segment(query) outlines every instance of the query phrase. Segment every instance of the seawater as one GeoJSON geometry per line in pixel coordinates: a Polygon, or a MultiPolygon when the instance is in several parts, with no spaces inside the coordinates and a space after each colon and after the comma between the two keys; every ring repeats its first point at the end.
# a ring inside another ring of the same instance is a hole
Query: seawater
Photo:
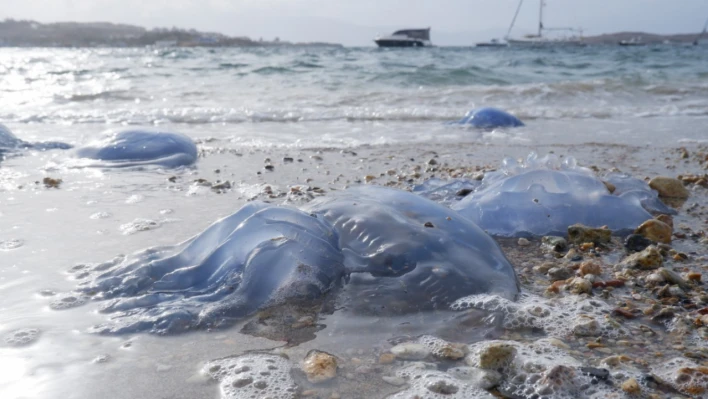
{"type": "MultiPolygon", "coordinates": [[[[162,337],[143,334],[107,337],[87,333],[88,327],[106,321],[94,303],[62,311],[50,310],[50,304],[77,285],[68,271],[77,264],[95,264],[151,246],[173,245],[203,230],[212,222],[235,211],[265,186],[306,184],[310,176],[323,187],[340,187],[368,174],[384,172],[399,146],[466,145],[470,162],[499,162],[503,155],[524,156],[530,150],[545,146],[568,151],[597,143],[665,148],[708,140],[708,48],[669,46],[627,48],[589,47],[571,49],[500,49],[444,48],[392,50],[370,48],[142,49],[1,49],[0,54],[0,122],[27,141],[59,140],[80,146],[110,128],[149,127],[181,132],[196,139],[210,155],[199,160],[195,171],[114,171],[67,169],[63,165],[64,151],[30,152],[0,162],[0,242],[14,244],[0,248],[0,337],[21,329],[37,331],[36,341],[17,348],[0,343],[0,398],[71,398],[218,397],[217,386],[198,371],[207,361],[252,350],[282,346],[284,342],[238,334],[238,328],[162,337]],[[525,128],[484,132],[446,126],[444,122],[461,118],[470,108],[489,105],[509,110],[527,123],[525,128]],[[204,176],[234,181],[234,191],[220,196],[190,183],[204,176]],[[303,159],[303,163],[278,164],[273,175],[258,174],[269,152],[303,159]],[[45,175],[64,179],[60,189],[44,189],[40,182],[45,175]],[[156,223],[148,230],[131,233],[130,227],[145,218],[156,223]],[[365,162],[354,159],[350,151],[377,155],[365,162]],[[317,149],[330,149],[321,163],[315,156],[317,149]],[[168,183],[175,174],[179,183],[168,183]]],[[[450,320],[444,313],[418,322],[415,318],[342,320],[330,315],[317,339],[300,347],[341,351],[343,342],[352,348],[369,349],[378,342],[403,333],[414,335],[442,330],[450,320]]],[[[627,154],[643,170],[664,166],[627,154]]],[[[609,151],[602,147],[593,156],[601,158],[609,151]]]]}
{"type": "MultiPolygon", "coordinates": [[[[575,48],[521,49],[432,48],[419,50],[363,48],[293,48],[215,49],[193,48],[67,49],[25,49],[5,48],[0,55],[0,120],[21,135],[37,139],[62,139],[80,144],[108,127],[131,125],[164,127],[197,136],[230,137],[242,143],[257,146],[348,146],[447,139],[454,141],[465,135],[440,128],[441,122],[460,118],[469,108],[491,105],[508,110],[527,122],[542,140],[548,131],[565,131],[562,140],[575,141],[567,136],[582,137],[584,131],[603,140],[623,140],[623,134],[601,135],[631,125],[641,126],[644,135],[666,137],[666,133],[698,139],[694,126],[703,124],[708,116],[708,49],[704,46],[651,46],[628,48],[616,46],[592,46],[575,48]]],[[[558,142],[559,133],[550,134],[549,142],[558,142]]]]}

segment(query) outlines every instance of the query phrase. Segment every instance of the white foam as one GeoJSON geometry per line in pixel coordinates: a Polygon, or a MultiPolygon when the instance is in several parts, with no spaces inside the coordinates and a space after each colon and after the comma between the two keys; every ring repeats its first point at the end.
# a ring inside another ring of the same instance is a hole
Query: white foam
{"type": "Polygon", "coordinates": [[[607,316],[612,312],[612,307],[603,301],[594,298],[590,299],[575,295],[547,298],[525,293],[521,293],[517,303],[495,295],[485,294],[467,296],[456,301],[450,306],[454,310],[462,310],[472,308],[501,313],[504,317],[503,327],[510,330],[527,329],[540,329],[550,336],[563,338],[571,334],[583,336],[601,336],[614,338],[626,335],[627,331],[618,324],[614,323],[607,316]]]}
{"type": "Polygon", "coordinates": [[[408,388],[389,396],[390,399],[407,399],[411,398],[430,399],[443,398],[448,399],[493,399],[494,396],[479,388],[469,381],[465,381],[447,373],[436,370],[434,365],[423,363],[412,363],[397,372],[396,375],[406,380],[409,384],[408,388]]]}
{"type": "Polygon", "coordinates": [[[206,364],[203,370],[212,378],[220,381],[221,399],[255,399],[259,398],[282,399],[293,399],[297,397],[298,387],[290,375],[291,367],[290,363],[283,357],[276,355],[261,353],[253,353],[234,357],[212,361],[206,364]]]}

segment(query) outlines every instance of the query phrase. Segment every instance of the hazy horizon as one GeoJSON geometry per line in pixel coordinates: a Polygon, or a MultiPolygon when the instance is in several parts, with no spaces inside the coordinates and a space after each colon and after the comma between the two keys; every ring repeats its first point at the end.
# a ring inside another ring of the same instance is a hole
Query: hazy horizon
{"type": "MultiPolygon", "coordinates": [[[[175,26],[180,28],[223,33],[232,36],[245,36],[270,40],[274,38],[297,42],[326,41],[352,46],[373,45],[372,39],[378,34],[385,34],[396,29],[412,27],[432,27],[432,41],[438,45],[467,45],[505,35],[517,6],[518,0],[469,0],[442,0],[436,3],[413,0],[362,0],[356,3],[339,0],[239,0],[235,1],[221,0],[160,0],[149,2],[134,0],[30,0],[20,3],[1,0],[0,18],[29,19],[45,23],[70,21],[126,23],[150,28],[175,26]]],[[[708,14],[708,0],[684,0],[679,8],[661,0],[546,0],[543,23],[548,27],[567,27],[582,28],[585,36],[622,31],[642,31],[661,34],[693,33],[701,30],[708,14]]],[[[538,1],[526,0],[523,5],[512,35],[521,35],[535,31],[538,19],[538,1]]]]}

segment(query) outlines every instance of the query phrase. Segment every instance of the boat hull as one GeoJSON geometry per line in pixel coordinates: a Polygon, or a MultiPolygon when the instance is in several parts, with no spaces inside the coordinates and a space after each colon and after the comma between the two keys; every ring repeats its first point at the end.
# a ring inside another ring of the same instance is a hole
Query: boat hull
{"type": "Polygon", "coordinates": [[[378,39],[374,42],[380,47],[424,47],[427,45],[423,41],[405,40],[396,40],[382,39],[378,39]]]}

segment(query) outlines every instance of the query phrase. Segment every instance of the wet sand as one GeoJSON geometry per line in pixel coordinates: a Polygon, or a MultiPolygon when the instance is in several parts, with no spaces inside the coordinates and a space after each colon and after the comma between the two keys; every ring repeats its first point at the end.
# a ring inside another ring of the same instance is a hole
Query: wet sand
{"type": "MultiPolygon", "coordinates": [[[[388,318],[351,318],[302,310],[262,313],[227,330],[197,332],[165,337],[143,335],[108,337],[87,334],[88,327],[106,320],[94,303],[61,311],[50,310],[51,303],[65,297],[75,285],[69,272],[76,264],[95,263],[151,246],[172,244],[182,241],[251,200],[297,204],[352,184],[375,184],[407,189],[430,178],[468,178],[498,167],[503,156],[524,157],[531,151],[575,156],[579,164],[603,172],[615,168],[637,177],[706,175],[708,148],[686,144],[687,158],[678,146],[663,147],[593,144],[552,146],[498,145],[484,143],[368,146],[345,149],[252,149],[213,139],[199,144],[201,152],[197,168],[180,172],[71,170],[61,166],[61,152],[37,153],[5,160],[0,169],[3,250],[0,283],[4,299],[0,333],[4,338],[21,329],[36,329],[36,339],[18,347],[0,341],[0,357],[5,358],[0,388],[12,397],[131,397],[219,398],[219,386],[201,370],[208,361],[260,349],[272,350],[289,357],[300,396],[328,398],[384,397],[407,387],[390,383],[397,372],[412,361],[383,357],[397,345],[415,341],[421,335],[434,335],[454,343],[471,344],[488,338],[527,343],[552,335],[537,328],[504,329],[482,324],[476,312],[444,312],[388,318]],[[311,384],[298,368],[310,348],[325,351],[338,357],[337,377],[325,383],[311,384]],[[276,341],[239,333],[253,322],[276,341]],[[62,180],[58,187],[45,187],[45,177],[62,180]],[[284,316],[304,322],[282,328],[284,316]]],[[[610,337],[565,335],[555,345],[586,367],[608,367],[601,359],[624,354],[630,359],[611,369],[612,390],[621,397],[621,384],[631,377],[620,372],[629,367],[640,375],[657,374],[655,369],[675,357],[690,359],[696,365],[708,366],[707,328],[700,319],[708,304],[703,281],[689,280],[689,273],[704,273],[708,263],[708,244],[704,233],[708,220],[708,189],[689,183],[690,196],[673,219],[674,237],[670,247],[665,247],[664,266],[688,280],[682,299],[644,281],[654,270],[626,272],[613,270],[626,253],[617,237],[610,245],[597,248],[572,248],[573,254],[548,252],[536,238],[527,243],[512,239],[498,240],[517,271],[524,292],[535,296],[541,305],[589,298],[604,302],[613,311],[608,317],[629,333],[610,337]],[[547,293],[551,282],[543,265],[547,263],[572,269],[586,260],[602,264],[601,281],[624,280],[623,286],[597,286],[588,294],[576,294],[560,286],[558,293],[547,293]]],[[[671,381],[671,375],[639,381],[642,394],[663,397],[700,397],[705,394],[671,381]]],[[[425,359],[443,371],[475,361],[431,356],[425,359]]]]}

